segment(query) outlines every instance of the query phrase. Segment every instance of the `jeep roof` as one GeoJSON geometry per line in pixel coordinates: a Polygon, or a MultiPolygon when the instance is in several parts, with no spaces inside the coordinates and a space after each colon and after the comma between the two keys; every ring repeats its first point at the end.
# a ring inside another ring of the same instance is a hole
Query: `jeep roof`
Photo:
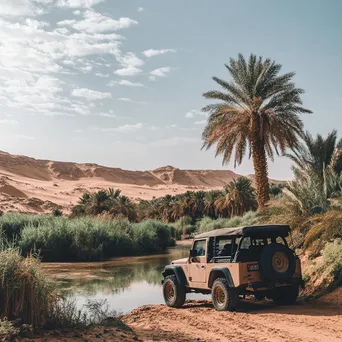
{"type": "Polygon", "coordinates": [[[289,235],[290,231],[290,227],[288,225],[278,224],[280,225],[270,224],[269,225],[265,225],[245,226],[233,228],[226,228],[218,229],[204,233],[198,235],[193,238],[196,239],[223,236],[236,236],[241,237],[239,236],[262,235],[270,235],[277,234],[285,237],[289,235]]]}

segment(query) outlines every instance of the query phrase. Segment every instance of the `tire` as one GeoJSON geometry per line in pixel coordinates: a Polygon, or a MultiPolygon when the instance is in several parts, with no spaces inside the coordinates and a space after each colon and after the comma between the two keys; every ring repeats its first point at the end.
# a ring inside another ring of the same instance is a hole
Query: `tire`
{"type": "Polygon", "coordinates": [[[227,280],[224,278],[219,278],[214,281],[212,288],[212,301],[214,306],[217,311],[234,311],[238,304],[239,299],[238,294],[235,289],[231,289],[228,284],[227,280]]]}
{"type": "Polygon", "coordinates": [[[299,292],[299,287],[298,283],[293,285],[284,287],[275,288],[272,297],[273,301],[279,306],[294,305],[296,302],[299,292]]]}
{"type": "Polygon", "coordinates": [[[282,244],[277,243],[273,243],[265,247],[262,251],[259,262],[260,270],[262,274],[266,280],[274,281],[278,281],[291,279],[295,271],[296,266],[296,262],[295,257],[291,249],[286,246],[282,244]]]}
{"type": "Polygon", "coordinates": [[[163,294],[165,302],[167,306],[175,308],[179,308],[183,306],[184,303],[186,298],[186,294],[185,287],[179,284],[176,276],[174,275],[170,275],[165,278],[165,280],[163,284],[163,294]]]}

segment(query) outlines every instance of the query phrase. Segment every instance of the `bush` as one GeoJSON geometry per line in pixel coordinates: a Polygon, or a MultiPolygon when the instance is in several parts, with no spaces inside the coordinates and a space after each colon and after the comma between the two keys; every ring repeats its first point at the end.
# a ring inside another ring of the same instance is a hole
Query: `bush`
{"type": "Polygon", "coordinates": [[[8,240],[12,240],[20,238],[21,232],[25,226],[30,225],[36,227],[54,218],[50,216],[44,215],[34,215],[15,213],[8,213],[0,217],[0,233],[4,234],[8,240]]]}
{"type": "Polygon", "coordinates": [[[220,218],[216,220],[206,217],[199,221],[197,225],[198,226],[197,231],[198,233],[202,233],[217,229],[233,227],[258,224],[259,220],[259,213],[251,211],[246,213],[242,216],[237,216],[230,218],[220,218]]]}
{"type": "Polygon", "coordinates": [[[167,224],[157,221],[149,220],[136,224],[132,224],[126,219],[108,219],[108,217],[94,218],[84,217],[75,219],[71,219],[64,217],[51,217],[51,219],[44,221],[41,225],[30,222],[23,228],[17,243],[20,247],[24,255],[28,255],[31,251],[39,252],[44,261],[85,261],[100,260],[111,257],[133,255],[148,253],[160,252],[164,251],[167,247],[175,244],[176,232],[175,228],[167,224]]]}
{"type": "Polygon", "coordinates": [[[327,243],[323,251],[323,259],[325,266],[325,270],[333,277],[334,281],[334,285],[338,286],[342,286],[342,239],[337,239],[333,242],[327,243]]]}
{"type": "Polygon", "coordinates": [[[309,222],[307,223],[310,227],[308,232],[305,238],[305,246],[306,248],[310,247],[313,251],[314,255],[318,255],[322,250],[326,242],[330,242],[337,238],[342,238],[342,211],[332,210],[322,214],[318,214],[310,218],[309,222]]]}
{"type": "Polygon", "coordinates": [[[26,258],[21,257],[18,249],[10,248],[0,252],[0,318],[9,320],[10,321],[19,320],[20,324],[26,324],[30,325],[35,329],[43,327],[47,321],[48,314],[52,307],[58,301],[54,286],[46,279],[39,266],[39,262],[33,255],[26,258]]]}
{"type": "Polygon", "coordinates": [[[170,232],[170,225],[157,221],[151,220],[147,220],[142,222],[134,224],[133,229],[133,239],[136,244],[139,251],[146,253],[158,253],[164,251],[170,244],[171,235],[170,232]]]}

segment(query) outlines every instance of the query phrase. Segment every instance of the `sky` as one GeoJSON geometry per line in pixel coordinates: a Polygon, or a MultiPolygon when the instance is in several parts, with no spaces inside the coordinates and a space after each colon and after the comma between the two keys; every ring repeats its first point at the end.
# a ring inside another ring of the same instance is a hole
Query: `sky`
{"type": "MultiPolygon", "coordinates": [[[[200,109],[209,103],[201,95],[208,90],[219,89],[211,77],[230,78],[223,64],[242,52],[246,57],[251,53],[270,58],[283,65],[282,72],[296,71],[295,84],[306,91],[303,97],[304,106],[315,113],[302,117],[307,131],[325,135],[332,130],[342,128],[341,97],[342,62],[342,22],[340,18],[342,11],[342,0],[298,0],[277,1],[271,0],[171,0],[0,0],[0,150],[42,159],[93,163],[133,170],[148,170],[167,165],[185,169],[233,169],[233,162],[223,166],[221,157],[215,158],[214,150],[201,150],[202,143],[201,136],[207,118],[200,109]]],[[[289,160],[277,157],[268,167],[271,178],[286,179],[292,176],[289,160]]],[[[243,174],[253,173],[252,163],[247,157],[234,171],[243,174]]]]}

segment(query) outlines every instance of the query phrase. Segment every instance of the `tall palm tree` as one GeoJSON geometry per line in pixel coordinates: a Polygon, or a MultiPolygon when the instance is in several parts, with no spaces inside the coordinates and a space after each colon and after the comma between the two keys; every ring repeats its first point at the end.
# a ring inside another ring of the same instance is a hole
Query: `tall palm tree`
{"type": "Polygon", "coordinates": [[[318,188],[320,186],[324,193],[327,199],[333,191],[341,190],[339,184],[334,184],[339,182],[342,172],[342,139],[337,142],[337,134],[336,130],[334,130],[325,137],[318,134],[315,138],[307,131],[303,136],[303,140],[293,152],[284,155],[288,157],[294,162],[294,170],[297,181],[301,179],[312,178],[316,180],[318,188]],[[301,175],[302,172],[306,175],[301,175]]]}
{"type": "Polygon", "coordinates": [[[251,54],[248,61],[240,53],[237,59],[230,58],[229,65],[225,65],[233,80],[228,82],[213,76],[213,80],[222,87],[224,91],[208,91],[202,95],[207,99],[221,101],[207,106],[201,110],[210,114],[207,125],[202,134],[204,142],[203,147],[209,148],[216,143],[216,156],[223,155],[223,164],[228,163],[233,157],[235,166],[240,164],[247,150],[252,158],[255,172],[257,197],[259,208],[263,208],[269,199],[268,185],[268,168],[267,155],[272,161],[275,152],[279,156],[279,152],[284,153],[287,147],[292,148],[296,147],[299,137],[302,133],[303,124],[298,114],[312,112],[302,106],[301,95],[304,91],[296,87],[292,80],[295,74],[294,72],[279,75],[282,66],[273,61],[251,54]]]}
{"type": "Polygon", "coordinates": [[[330,166],[338,175],[342,170],[342,139],[337,143],[337,131],[335,130],[328,134],[326,138],[322,137],[319,133],[315,138],[307,131],[303,136],[303,142],[299,144],[292,154],[284,154],[294,162],[296,167],[310,174],[314,173],[323,181],[325,169],[330,166]]]}

